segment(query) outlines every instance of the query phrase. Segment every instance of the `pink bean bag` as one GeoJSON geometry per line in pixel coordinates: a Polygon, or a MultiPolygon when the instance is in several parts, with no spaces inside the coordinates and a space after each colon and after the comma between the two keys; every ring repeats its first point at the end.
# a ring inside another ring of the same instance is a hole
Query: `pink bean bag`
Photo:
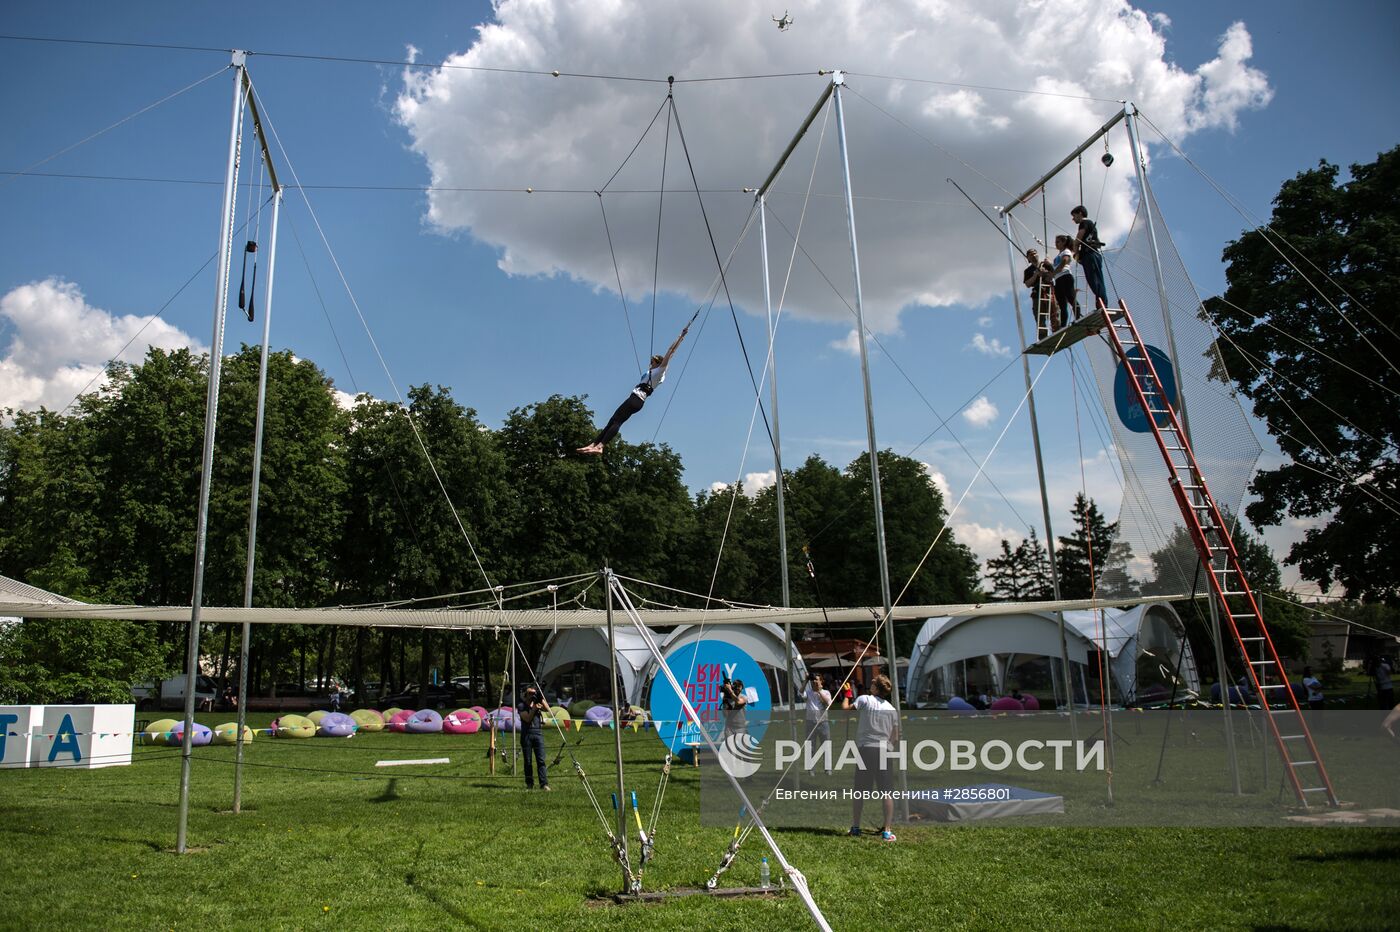
{"type": "Polygon", "coordinates": [[[1022,703],[1013,698],[1008,696],[999,698],[990,704],[989,710],[995,712],[1024,712],[1025,708],[1022,703]]]}
{"type": "Polygon", "coordinates": [[[1027,711],[1040,711],[1041,706],[1037,698],[1031,695],[1027,694],[1022,697],[1023,708],[1027,711]]]}
{"type": "Polygon", "coordinates": [[[470,710],[476,712],[484,724],[487,720],[490,712],[484,707],[477,705],[470,707],[470,710]]]}
{"type": "Polygon", "coordinates": [[[482,717],[472,708],[463,708],[450,713],[443,719],[443,732],[450,734],[474,734],[480,730],[482,723],[482,717]]]}
{"type": "Polygon", "coordinates": [[[387,727],[392,731],[401,733],[406,731],[406,724],[411,717],[415,714],[414,710],[402,709],[394,714],[387,723],[387,727]]]}

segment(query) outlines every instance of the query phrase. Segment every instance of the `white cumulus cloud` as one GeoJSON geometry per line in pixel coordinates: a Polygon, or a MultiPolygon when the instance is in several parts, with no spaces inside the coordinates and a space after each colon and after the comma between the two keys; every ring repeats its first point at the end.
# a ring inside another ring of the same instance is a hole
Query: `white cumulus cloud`
{"type": "MultiPolygon", "coordinates": [[[[905,307],[980,303],[1007,290],[1004,247],[956,194],[930,196],[952,175],[983,205],[1004,203],[1112,114],[1119,99],[1132,99],[1155,125],[1176,139],[1211,128],[1234,129],[1242,113],[1269,103],[1268,77],[1252,66],[1248,28],[1237,22],[1220,39],[1215,57],[1197,66],[1179,63],[1167,46],[1166,22],[1121,0],[1040,0],[990,4],[977,0],[893,0],[872,4],[785,0],[796,24],[784,33],[774,28],[769,9],[743,0],[614,0],[590,4],[550,0],[496,0],[495,17],[446,65],[653,77],[663,83],[607,81],[448,67],[406,69],[394,109],[432,181],[425,220],[443,233],[464,232],[498,250],[500,268],[512,275],[563,275],[602,289],[615,289],[614,269],[595,191],[602,189],[624,288],[640,301],[651,286],[666,113],[612,181],[666,96],[665,76],[674,74],[678,122],[672,119],[659,264],[660,287],[693,300],[710,294],[717,266],[691,185],[689,153],[721,257],[734,245],[754,199],[741,188],[761,183],[827,81],[817,69],[847,69],[845,105],[867,321],[878,333],[894,330],[905,307]],[[685,78],[792,73],[797,77],[684,83],[685,78]],[[451,188],[527,188],[535,194],[475,193],[451,188]],[[961,86],[882,79],[875,74],[954,82],[961,86]],[[1046,97],[998,91],[994,87],[1038,90],[1046,97]]],[[[769,194],[771,247],[780,258],[792,247],[782,226],[795,230],[819,140],[823,140],[801,237],[806,250],[844,293],[841,301],[799,255],[785,306],[802,316],[850,324],[850,261],[833,122],[820,115],[769,194]]],[[[1125,233],[1133,210],[1128,159],[1112,169],[1086,162],[1085,189],[1105,192],[1096,217],[1109,237],[1125,233]]],[[[762,308],[756,237],[738,247],[727,283],[741,307],[762,308]]],[[[1079,189],[1067,176],[1048,191],[1052,227],[1065,226],[1079,189]]],[[[1110,142],[1121,153],[1127,146],[1121,127],[1110,142]]]]}
{"type": "Polygon", "coordinates": [[[942,495],[946,508],[951,508],[953,504],[950,485],[944,473],[938,470],[927,462],[920,462],[923,471],[927,474],[934,485],[942,495]]]}
{"type": "Polygon", "coordinates": [[[0,407],[35,409],[41,406],[58,409],[70,403],[80,391],[98,389],[106,363],[112,359],[138,363],[152,346],[164,349],[188,347],[197,353],[207,351],[196,339],[161,320],[133,314],[119,315],[88,304],[77,284],[52,277],[16,287],[0,298],[0,318],[5,321],[11,337],[0,358],[0,407]]]}
{"type": "Polygon", "coordinates": [[[991,356],[1010,356],[1011,348],[1002,343],[999,339],[994,337],[989,340],[983,333],[978,332],[974,335],[968,347],[983,354],[991,356]]]}
{"type": "Polygon", "coordinates": [[[975,522],[954,522],[952,526],[957,542],[970,548],[982,564],[990,557],[999,555],[1001,541],[1006,540],[1013,548],[1025,537],[1023,532],[999,524],[994,528],[975,522]]]}
{"type": "Polygon", "coordinates": [[[837,340],[831,341],[829,345],[831,348],[853,356],[859,356],[859,340],[857,330],[852,329],[843,337],[837,340]]]}
{"type": "Polygon", "coordinates": [[[995,404],[984,395],[979,397],[962,411],[962,417],[971,425],[975,427],[984,427],[990,424],[998,417],[999,411],[995,404]]]}

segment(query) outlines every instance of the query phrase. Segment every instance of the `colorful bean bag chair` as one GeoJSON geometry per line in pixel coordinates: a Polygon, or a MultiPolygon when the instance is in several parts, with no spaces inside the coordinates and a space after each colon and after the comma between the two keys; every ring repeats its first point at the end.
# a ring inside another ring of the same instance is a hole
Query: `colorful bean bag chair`
{"type": "Polygon", "coordinates": [[[465,708],[453,711],[444,717],[442,729],[444,733],[461,735],[468,734],[473,734],[479,731],[482,725],[482,718],[473,708],[465,708]]]}
{"type": "Polygon", "coordinates": [[[151,723],[142,733],[144,742],[161,745],[169,743],[169,737],[177,723],[175,719],[162,719],[151,723]]]}
{"type": "Polygon", "coordinates": [[[386,724],[390,722],[393,716],[404,710],[399,707],[391,707],[382,711],[381,714],[386,724]]]}
{"type": "Polygon", "coordinates": [[[977,708],[961,697],[955,696],[949,699],[947,705],[947,710],[959,713],[964,713],[975,712],[977,708]]]}
{"type": "Polygon", "coordinates": [[[330,713],[325,710],[315,710],[308,713],[305,717],[310,720],[319,727],[323,717],[330,713]]]}
{"type": "Polygon", "coordinates": [[[310,719],[300,715],[292,714],[286,714],[273,721],[272,728],[274,736],[278,738],[295,739],[312,738],[316,732],[316,726],[310,719]]]}
{"type": "MultiPolygon", "coordinates": [[[[207,746],[212,742],[213,736],[212,730],[206,726],[193,722],[192,746],[207,746]]],[[[184,720],[176,721],[175,726],[172,730],[168,743],[172,745],[183,745],[184,720]]]]}
{"type": "Polygon", "coordinates": [[[586,712],[584,718],[587,723],[602,727],[607,725],[612,722],[612,709],[603,705],[593,705],[586,712]]]}
{"type": "Polygon", "coordinates": [[[1041,706],[1037,698],[1032,695],[1027,694],[1022,696],[1022,702],[1023,706],[1026,711],[1041,711],[1041,706]]]}
{"type": "Polygon", "coordinates": [[[990,704],[989,710],[995,712],[1022,712],[1026,709],[1021,702],[1009,696],[1005,696],[997,699],[990,704]]]}
{"type": "Polygon", "coordinates": [[[582,720],[585,716],[588,710],[594,707],[595,703],[591,700],[582,699],[572,702],[569,706],[569,712],[574,719],[582,720]]]}
{"type": "Polygon", "coordinates": [[[349,713],[361,732],[378,732],[385,729],[385,718],[378,711],[371,709],[359,709],[349,713]]]}
{"type": "Polygon", "coordinates": [[[390,731],[402,733],[406,730],[406,722],[415,714],[414,710],[401,709],[395,712],[392,716],[388,718],[387,726],[390,731]]]}
{"type": "Polygon", "coordinates": [[[483,723],[488,719],[489,713],[488,709],[479,705],[470,707],[470,709],[478,714],[483,723]]]}
{"type": "Polygon", "coordinates": [[[570,728],[573,723],[569,711],[559,706],[550,707],[549,713],[544,722],[547,726],[552,728],[556,726],[566,730],[570,728]]]}
{"type": "MultiPolygon", "coordinates": [[[[236,722],[230,722],[216,726],[213,732],[213,745],[237,745],[238,726],[236,722]]],[[[251,727],[244,725],[244,744],[252,743],[254,733],[251,727]]]]}
{"type": "Polygon", "coordinates": [[[514,709],[503,705],[491,712],[488,717],[488,722],[498,730],[511,731],[518,731],[518,723],[514,709]]]}
{"type": "Polygon", "coordinates": [[[417,734],[434,734],[441,733],[443,729],[443,719],[439,713],[431,709],[426,709],[416,712],[405,721],[405,728],[407,732],[417,734]]]}
{"type": "Polygon", "coordinates": [[[354,719],[349,715],[337,712],[330,712],[322,715],[317,724],[317,736],[326,737],[345,738],[354,735],[358,727],[354,719]]]}

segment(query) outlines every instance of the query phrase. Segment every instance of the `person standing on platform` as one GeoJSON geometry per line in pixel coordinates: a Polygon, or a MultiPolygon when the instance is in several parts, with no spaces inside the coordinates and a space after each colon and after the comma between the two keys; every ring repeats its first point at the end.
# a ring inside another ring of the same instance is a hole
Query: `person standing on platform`
{"type": "Polygon", "coordinates": [[[1073,247],[1074,256],[1083,268],[1087,286],[1096,298],[1096,307],[1100,305],[1107,306],[1108,299],[1104,279],[1102,251],[1103,244],[1099,237],[1095,222],[1089,219],[1087,209],[1082,205],[1074,207],[1071,213],[1071,220],[1078,225],[1073,247]]]}
{"type": "Polygon", "coordinates": [[[1070,320],[1070,313],[1073,312],[1073,319],[1078,320],[1081,315],[1076,293],[1073,266],[1074,259],[1070,237],[1064,234],[1056,236],[1055,245],[1058,252],[1052,268],[1055,299],[1062,324],[1067,324],[1070,320]]]}
{"type": "Polygon", "coordinates": [[[1028,264],[1023,273],[1023,284],[1029,289],[1031,309],[1037,328],[1037,339],[1043,339],[1051,332],[1057,330],[1062,326],[1055,302],[1053,290],[1053,272],[1049,261],[1040,259],[1036,250],[1031,247],[1025,254],[1028,264]]]}

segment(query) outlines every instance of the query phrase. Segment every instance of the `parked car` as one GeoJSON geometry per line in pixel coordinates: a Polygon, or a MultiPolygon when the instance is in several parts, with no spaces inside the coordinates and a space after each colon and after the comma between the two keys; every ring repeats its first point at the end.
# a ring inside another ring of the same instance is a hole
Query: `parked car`
{"type": "MultiPolygon", "coordinates": [[[[438,709],[457,708],[470,704],[470,691],[457,685],[429,685],[426,695],[426,707],[438,709]]],[[[420,689],[416,684],[409,684],[401,692],[379,699],[380,707],[397,707],[418,709],[422,704],[419,697],[420,689]]]]}
{"type": "MultiPolygon", "coordinates": [[[[142,711],[183,709],[185,702],[187,678],[182,675],[157,681],[151,681],[133,685],[131,691],[137,709],[142,711]]],[[[217,683],[211,676],[199,675],[196,681],[196,709],[203,711],[212,711],[217,695],[217,683]]]]}

